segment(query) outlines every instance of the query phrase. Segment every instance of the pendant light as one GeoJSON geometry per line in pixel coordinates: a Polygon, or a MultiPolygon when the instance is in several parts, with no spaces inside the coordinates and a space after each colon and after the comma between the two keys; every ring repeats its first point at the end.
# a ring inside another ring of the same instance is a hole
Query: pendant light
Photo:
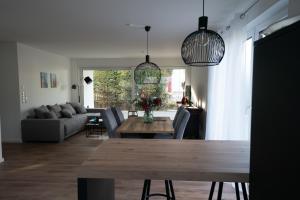
{"type": "Polygon", "coordinates": [[[207,30],[208,17],[204,15],[204,0],[203,1],[203,16],[199,18],[198,30],[188,35],[185,39],[183,43],[181,48],[181,52],[182,58],[185,64],[192,66],[197,66],[201,67],[218,65],[223,58],[225,51],[225,44],[221,36],[217,33],[211,30],[207,30]]]}
{"type": "Polygon", "coordinates": [[[145,26],[145,30],[147,34],[147,53],[145,62],[142,63],[137,66],[134,71],[134,79],[136,84],[159,84],[161,79],[161,71],[159,67],[154,63],[150,62],[150,58],[148,48],[148,32],[149,32],[151,27],[149,26],[145,26]]]}

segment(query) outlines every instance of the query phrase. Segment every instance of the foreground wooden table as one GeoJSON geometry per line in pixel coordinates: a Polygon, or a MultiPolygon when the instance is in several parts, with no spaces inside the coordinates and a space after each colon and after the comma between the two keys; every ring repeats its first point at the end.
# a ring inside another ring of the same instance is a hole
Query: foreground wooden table
{"type": "Polygon", "coordinates": [[[250,155],[249,151],[250,147],[249,142],[233,141],[213,141],[191,140],[169,140],[115,139],[109,139],[101,145],[91,157],[82,164],[78,177],[78,200],[92,200],[97,199],[114,200],[114,179],[145,179],[168,180],[199,181],[234,182],[249,182],[249,159],[250,155]]]}
{"type": "Polygon", "coordinates": [[[151,135],[159,133],[160,134],[173,134],[174,132],[171,119],[168,117],[155,117],[153,122],[151,123],[144,123],[144,122],[142,117],[131,117],[126,120],[117,128],[117,132],[123,137],[125,135],[137,135],[135,134],[142,135],[151,135]]]}

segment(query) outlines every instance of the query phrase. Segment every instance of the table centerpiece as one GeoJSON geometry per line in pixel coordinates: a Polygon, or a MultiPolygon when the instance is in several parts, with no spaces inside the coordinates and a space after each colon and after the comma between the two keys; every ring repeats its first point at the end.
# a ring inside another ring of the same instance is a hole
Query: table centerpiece
{"type": "Polygon", "coordinates": [[[153,110],[158,109],[161,105],[161,98],[157,97],[141,97],[136,99],[136,106],[144,111],[144,115],[143,120],[144,118],[144,123],[152,123],[154,119],[153,114],[153,110]]]}

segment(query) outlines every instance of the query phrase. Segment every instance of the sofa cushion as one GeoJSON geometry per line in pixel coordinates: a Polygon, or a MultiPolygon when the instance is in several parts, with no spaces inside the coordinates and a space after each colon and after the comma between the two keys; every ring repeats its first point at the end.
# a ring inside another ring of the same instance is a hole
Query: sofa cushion
{"type": "Polygon", "coordinates": [[[75,110],[77,114],[83,114],[87,113],[87,111],[84,106],[79,103],[75,102],[71,102],[67,104],[71,104],[72,106],[75,110]]]}
{"type": "Polygon", "coordinates": [[[43,105],[35,109],[34,110],[36,118],[41,119],[46,119],[47,116],[46,116],[49,111],[49,109],[45,106],[43,105]]]}
{"type": "Polygon", "coordinates": [[[76,113],[75,109],[70,105],[72,104],[63,104],[61,105],[60,105],[62,109],[69,109],[71,111],[72,115],[75,115],[76,113]]]}
{"type": "Polygon", "coordinates": [[[62,110],[60,106],[56,104],[54,105],[47,105],[47,109],[48,107],[49,111],[52,111],[56,114],[57,118],[61,118],[62,116],[61,112],[62,110]]]}
{"type": "Polygon", "coordinates": [[[83,129],[86,123],[87,119],[87,115],[85,114],[76,114],[78,115],[73,115],[73,117],[68,119],[66,119],[62,122],[64,122],[64,128],[65,136],[69,136],[83,129]]]}
{"type": "Polygon", "coordinates": [[[57,119],[58,118],[55,112],[51,111],[49,112],[45,112],[45,114],[44,114],[46,119],[57,119]]]}
{"type": "Polygon", "coordinates": [[[72,111],[70,109],[66,108],[64,108],[63,110],[62,108],[61,115],[62,113],[62,117],[68,118],[72,118],[72,111]]]}

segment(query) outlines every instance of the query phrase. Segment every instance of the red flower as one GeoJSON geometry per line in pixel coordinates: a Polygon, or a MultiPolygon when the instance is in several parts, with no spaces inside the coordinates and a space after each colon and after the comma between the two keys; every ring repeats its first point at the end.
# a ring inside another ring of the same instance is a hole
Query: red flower
{"type": "Polygon", "coordinates": [[[156,97],[141,97],[141,98],[136,100],[137,104],[137,106],[141,108],[145,111],[148,112],[152,110],[156,107],[162,106],[161,105],[161,99],[156,97]]]}

